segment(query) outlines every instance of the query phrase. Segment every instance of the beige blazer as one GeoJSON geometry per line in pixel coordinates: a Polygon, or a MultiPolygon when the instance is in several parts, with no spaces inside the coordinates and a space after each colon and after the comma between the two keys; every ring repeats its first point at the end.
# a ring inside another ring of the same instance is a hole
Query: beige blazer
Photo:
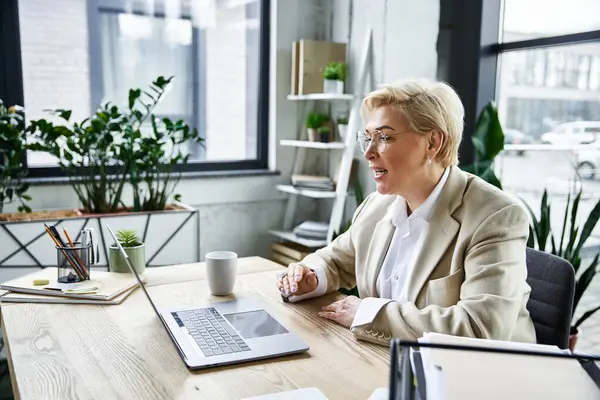
{"type": "MultiPolygon", "coordinates": [[[[426,332],[435,332],[461,336],[536,343],[534,327],[526,306],[531,290],[526,281],[526,243],[528,235],[528,217],[523,207],[512,197],[475,176],[464,172],[457,167],[452,167],[432,213],[422,249],[408,279],[408,302],[403,305],[391,300],[382,304],[374,320],[351,328],[357,338],[385,345],[389,344],[390,336],[414,341],[426,332]]],[[[388,208],[397,197],[374,192],[355,211],[351,228],[328,245],[305,258],[305,263],[322,266],[327,276],[327,292],[335,291],[341,287],[350,288],[356,285],[364,302],[377,296],[376,281],[394,232],[388,208]]]]}

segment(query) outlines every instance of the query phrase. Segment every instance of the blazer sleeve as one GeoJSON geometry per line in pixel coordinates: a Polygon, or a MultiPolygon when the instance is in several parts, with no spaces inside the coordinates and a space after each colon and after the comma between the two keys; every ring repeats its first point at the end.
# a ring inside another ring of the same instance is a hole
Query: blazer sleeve
{"type": "Polygon", "coordinates": [[[420,310],[414,303],[400,304],[391,300],[382,305],[373,321],[350,327],[357,338],[388,346],[390,337],[394,337],[409,340],[416,340],[428,331],[459,336],[504,340],[509,340],[516,325],[522,303],[527,274],[526,263],[526,243],[528,235],[528,218],[523,208],[514,204],[505,207],[487,217],[474,233],[465,255],[464,264],[465,279],[460,288],[460,299],[457,304],[449,307],[430,305],[420,310]]]}
{"type": "Polygon", "coordinates": [[[355,264],[355,249],[352,237],[352,230],[355,223],[366,206],[372,198],[375,193],[372,193],[358,206],[353,216],[351,225],[348,230],[340,235],[325,247],[314,252],[305,257],[301,262],[303,264],[314,270],[318,278],[318,287],[313,291],[300,296],[289,296],[288,301],[294,302],[309,298],[316,297],[339,289],[340,287],[351,288],[356,285],[355,264]]]}

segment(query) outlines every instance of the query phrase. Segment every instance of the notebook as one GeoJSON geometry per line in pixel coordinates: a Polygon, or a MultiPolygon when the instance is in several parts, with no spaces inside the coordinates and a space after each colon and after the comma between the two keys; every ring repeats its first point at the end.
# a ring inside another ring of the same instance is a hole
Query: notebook
{"type": "Polygon", "coordinates": [[[96,300],[90,299],[74,298],[59,296],[33,295],[35,294],[20,293],[7,291],[0,295],[0,303],[39,303],[62,304],[75,304],[98,305],[119,305],[138,287],[134,287],[109,300],[96,300]]]}
{"type": "MultiPolygon", "coordinates": [[[[118,273],[102,271],[92,271],[90,280],[77,283],[62,284],[57,282],[58,271],[56,267],[49,267],[0,284],[0,289],[13,292],[44,296],[54,296],[77,299],[82,299],[100,301],[109,301],[138,285],[136,278],[132,274],[124,273],[118,273]],[[70,293],[66,290],[81,290],[87,288],[97,288],[96,293],[70,293]],[[45,279],[49,280],[49,284],[40,286],[33,285],[35,279],[45,279]]],[[[144,277],[140,277],[144,283],[144,277]]]]}

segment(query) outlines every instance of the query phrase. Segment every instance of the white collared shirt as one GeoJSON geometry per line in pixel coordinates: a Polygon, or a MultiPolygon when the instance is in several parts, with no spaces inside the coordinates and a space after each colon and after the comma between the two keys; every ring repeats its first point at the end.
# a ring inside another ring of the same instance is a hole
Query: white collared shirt
{"type": "Polygon", "coordinates": [[[416,258],[420,253],[423,246],[424,233],[428,226],[436,203],[449,174],[449,168],[446,168],[440,180],[424,203],[409,216],[407,216],[407,203],[400,195],[390,207],[388,212],[391,216],[391,220],[395,230],[377,279],[376,286],[378,298],[367,301],[362,300],[356,314],[352,326],[364,325],[372,322],[381,308],[392,300],[402,304],[407,302],[407,285],[410,275],[415,267],[416,258]]]}

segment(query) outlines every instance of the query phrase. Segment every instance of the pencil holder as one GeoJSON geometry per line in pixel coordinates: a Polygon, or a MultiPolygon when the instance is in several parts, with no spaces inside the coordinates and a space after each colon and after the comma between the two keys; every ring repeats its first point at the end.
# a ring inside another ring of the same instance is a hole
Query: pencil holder
{"type": "Polygon", "coordinates": [[[64,247],[56,246],[57,251],[58,273],[58,282],[65,283],[72,283],[79,282],[90,279],[90,263],[91,245],[82,247],[80,243],[76,242],[73,247],[64,247]]]}

